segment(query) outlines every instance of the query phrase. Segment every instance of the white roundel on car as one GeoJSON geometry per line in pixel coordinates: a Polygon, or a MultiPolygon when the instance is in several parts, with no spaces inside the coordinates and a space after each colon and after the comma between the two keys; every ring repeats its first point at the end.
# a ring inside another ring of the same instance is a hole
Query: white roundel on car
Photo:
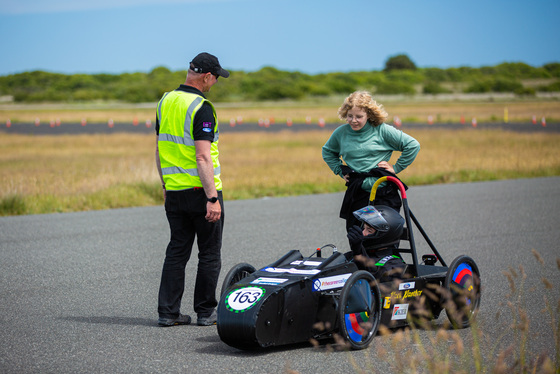
{"type": "Polygon", "coordinates": [[[232,291],[227,295],[226,300],[226,308],[230,311],[237,313],[244,312],[252,307],[262,298],[265,293],[265,289],[261,287],[244,287],[232,291]]]}

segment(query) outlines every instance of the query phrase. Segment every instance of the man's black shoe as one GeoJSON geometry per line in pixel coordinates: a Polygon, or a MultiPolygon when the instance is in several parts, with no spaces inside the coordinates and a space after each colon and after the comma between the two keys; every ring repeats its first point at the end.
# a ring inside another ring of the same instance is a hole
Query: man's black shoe
{"type": "Polygon", "coordinates": [[[181,314],[176,318],[161,318],[161,316],[158,320],[158,325],[163,327],[167,327],[177,325],[189,325],[191,322],[191,317],[187,315],[183,315],[181,314]]]}

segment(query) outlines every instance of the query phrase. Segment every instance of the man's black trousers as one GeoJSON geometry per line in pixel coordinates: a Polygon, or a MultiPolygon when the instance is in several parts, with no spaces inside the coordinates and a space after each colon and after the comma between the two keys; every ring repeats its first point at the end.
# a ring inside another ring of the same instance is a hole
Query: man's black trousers
{"type": "Polygon", "coordinates": [[[205,220],[207,200],[203,189],[191,189],[182,191],[168,191],[166,195],[165,208],[170,228],[171,238],[167,248],[162,273],[158,302],[158,309],[159,317],[166,318],[175,318],[179,315],[185,284],[185,267],[190,258],[194,241],[196,236],[198,248],[198,266],[194,292],[194,310],[199,317],[207,317],[217,305],[216,294],[217,283],[221,267],[221,250],[224,219],[224,209],[222,191],[217,192],[222,209],[222,217],[215,223],[211,223],[205,220]]]}

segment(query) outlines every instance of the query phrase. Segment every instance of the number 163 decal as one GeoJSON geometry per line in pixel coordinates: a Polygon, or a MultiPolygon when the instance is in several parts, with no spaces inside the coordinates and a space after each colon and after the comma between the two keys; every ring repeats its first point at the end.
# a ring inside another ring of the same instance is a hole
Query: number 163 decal
{"type": "Polygon", "coordinates": [[[225,301],[227,309],[235,313],[240,313],[246,311],[252,307],[262,298],[265,293],[265,289],[261,287],[244,287],[230,292],[227,296],[225,301]]]}

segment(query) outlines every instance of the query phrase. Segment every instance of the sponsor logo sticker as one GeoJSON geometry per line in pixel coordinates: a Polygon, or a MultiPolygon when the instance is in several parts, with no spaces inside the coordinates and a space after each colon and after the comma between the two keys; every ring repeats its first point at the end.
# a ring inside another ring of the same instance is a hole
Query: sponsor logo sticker
{"type": "Polygon", "coordinates": [[[279,268],[268,267],[263,269],[264,271],[276,273],[286,273],[304,275],[312,275],[316,274],[320,272],[320,270],[316,269],[306,270],[290,268],[291,269],[279,268]]]}
{"type": "Polygon", "coordinates": [[[313,284],[313,291],[322,291],[326,290],[339,288],[343,287],[346,282],[351,275],[350,273],[340,275],[316,279],[313,284]]]}
{"type": "Polygon", "coordinates": [[[278,285],[283,283],[287,281],[289,279],[279,278],[273,278],[261,277],[257,279],[256,279],[249,283],[253,284],[272,285],[278,285]]]}
{"type": "Polygon", "coordinates": [[[403,298],[408,298],[421,296],[423,291],[421,290],[416,290],[412,291],[406,290],[403,296],[403,298]]]}
{"type": "Polygon", "coordinates": [[[384,300],[383,308],[385,309],[389,309],[391,304],[391,297],[385,297],[384,300]]]}
{"type": "MultiPolygon", "coordinates": [[[[318,266],[323,263],[322,262],[316,261],[303,261],[303,265],[310,266],[318,266]]],[[[301,261],[297,260],[299,261],[294,261],[289,264],[291,265],[298,265],[302,264],[302,261],[301,261]]]]}
{"type": "Polygon", "coordinates": [[[417,290],[406,290],[404,293],[395,291],[391,292],[391,298],[396,299],[403,299],[421,296],[423,291],[419,290],[415,289],[417,290]]]}
{"type": "Polygon", "coordinates": [[[314,275],[320,272],[320,270],[305,270],[295,269],[291,268],[293,269],[288,269],[288,273],[292,274],[309,275],[314,275]]]}
{"type": "Polygon", "coordinates": [[[406,282],[408,283],[403,283],[399,284],[399,290],[403,290],[414,289],[415,287],[415,282],[406,282]]]}
{"type": "Polygon", "coordinates": [[[407,318],[408,308],[408,304],[395,304],[393,308],[392,316],[391,320],[402,320],[407,318]]]}

